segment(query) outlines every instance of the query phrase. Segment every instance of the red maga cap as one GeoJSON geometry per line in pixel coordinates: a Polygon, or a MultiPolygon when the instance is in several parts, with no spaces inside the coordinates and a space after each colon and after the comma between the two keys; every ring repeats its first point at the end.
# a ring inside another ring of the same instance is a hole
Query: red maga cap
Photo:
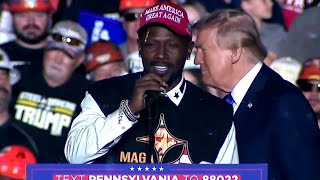
{"type": "Polygon", "coordinates": [[[148,8],[144,11],[140,20],[140,26],[138,30],[138,32],[145,27],[155,23],[157,24],[161,24],[165,26],[180,35],[185,36],[189,36],[191,39],[191,26],[189,23],[186,11],[181,7],[180,6],[168,1],[163,1],[161,2],[148,8]]]}

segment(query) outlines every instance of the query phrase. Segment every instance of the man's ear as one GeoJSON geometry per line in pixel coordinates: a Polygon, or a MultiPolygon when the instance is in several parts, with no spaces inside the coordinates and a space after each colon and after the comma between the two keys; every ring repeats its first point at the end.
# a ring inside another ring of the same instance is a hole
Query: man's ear
{"type": "Polygon", "coordinates": [[[231,52],[230,56],[232,64],[234,64],[239,61],[240,58],[242,54],[242,48],[236,48],[238,49],[230,50],[231,52]]]}

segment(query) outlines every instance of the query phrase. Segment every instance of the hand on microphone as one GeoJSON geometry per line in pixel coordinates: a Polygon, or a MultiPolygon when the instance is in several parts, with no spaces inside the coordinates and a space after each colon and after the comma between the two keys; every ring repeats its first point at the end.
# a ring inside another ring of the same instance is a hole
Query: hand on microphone
{"type": "Polygon", "coordinates": [[[142,110],[146,108],[146,102],[145,100],[148,95],[148,98],[152,98],[161,92],[165,92],[168,87],[168,86],[158,75],[151,73],[148,74],[146,74],[136,81],[134,89],[131,97],[129,100],[129,107],[132,112],[132,113],[136,114],[140,112],[142,110]]]}

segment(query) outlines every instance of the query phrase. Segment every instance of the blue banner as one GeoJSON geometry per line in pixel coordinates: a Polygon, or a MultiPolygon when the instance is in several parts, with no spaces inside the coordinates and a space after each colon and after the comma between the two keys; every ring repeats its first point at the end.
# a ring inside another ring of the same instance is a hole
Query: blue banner
{"type": "Polygon", "coordinates": [[[83,164],[79,165],[67,164],[33,164],[27,166],[27,180],[267,180],[267,164],[237,164],[233,165],[205,164],[190,165],[184,164],[175,165],[171,164],[83,164]]]}
{"type": "Polygon", "coordinates": [[[123,23],[118,20],[105,17],[101,15],[90,12],[84,11],[85,10],[80,10],[78,21],[79,23],[80,24],[84,27],[88,34],[88,42],[86,46],[90,45],[90,44],[99,40],[110,40],[119,45],[125,42],[126,40],[126,33],[124,29],[123,28],[122,24],[123,23]]]}

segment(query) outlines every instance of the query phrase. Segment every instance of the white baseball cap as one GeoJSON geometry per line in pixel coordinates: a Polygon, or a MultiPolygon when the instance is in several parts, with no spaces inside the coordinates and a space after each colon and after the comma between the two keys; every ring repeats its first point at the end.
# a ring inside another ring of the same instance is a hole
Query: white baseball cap
{"type": "Polygon", "coordinates": [[[85,49],[85,46],[87,42],[87,33],[85,29],[78,23],[74,21],[68,20],[58,21],[53,27],[49,39],[48,45],[46,47],[47,50],[54,49],[58,49],[63,51],[71,57],[74,58],[81,54],[83,54],[85,49]]]}
{"type": "Polygon", "coordinates": [[[13,67],[13,65],[11,64],[7,54],[1,49],[0,50],[0,69],[4,69],[9,70],[9,72],[10,84],[12,85],[18,82],[21,76],[19,71],[13,67]]]}

